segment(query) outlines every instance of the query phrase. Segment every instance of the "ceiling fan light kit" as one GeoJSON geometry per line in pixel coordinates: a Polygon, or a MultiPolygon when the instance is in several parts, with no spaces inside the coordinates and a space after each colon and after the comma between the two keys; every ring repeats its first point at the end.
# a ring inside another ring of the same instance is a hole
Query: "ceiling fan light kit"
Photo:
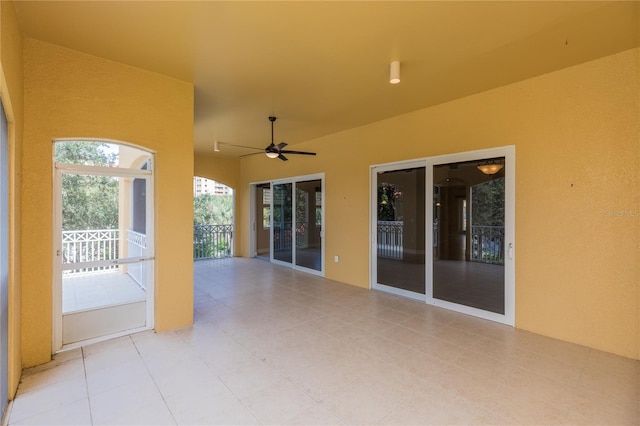
{"type": "Polygon", "coordinates": [[[296,151],[290,150],[284,150],[288,143],[282,142],[275,146],[274,139],[274,122],[278,119],[274,116],[269,116],[268,118],[271,123],[271,144],[264,150],[267,157],[273,159],[278,158],[283,161],[289,160],[282,154],[292,154],[307,155],[311,155],[315,156],[317,154],[313,152],[296,151]]]}

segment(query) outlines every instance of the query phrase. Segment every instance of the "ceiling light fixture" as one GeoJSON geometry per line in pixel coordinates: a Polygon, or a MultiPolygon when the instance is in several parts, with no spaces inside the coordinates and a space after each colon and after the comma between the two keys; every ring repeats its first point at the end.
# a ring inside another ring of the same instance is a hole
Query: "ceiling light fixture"
{"type": "Polygon", "coordinates": [[[489,175],[493,175],[499,172],[504,166],[503,164],[498,163],[494,161],[488,161],[488,162],[478,165],[477,168],[483,173],[489,175]]]}
{"type": "Polygon", "coordinates": [[[278,152],[274,152],[268,151],[270,152],[266,152],[266,156],[269,158],[273,159],[278,158],[279,154],[278,152]]]}
{"type": "Polygon", "coordinates": [[[398,61],[392,61],[390,65],[390,80],[389,80],[391,84],[396,84],[400,83],[400,62],[398,61]]]}
{"type": "Polygon", "coordinates": [[[219,152],[220,150],[220,145],[219,141],[214,141],[214,150],[215,152],[219,152]]]}

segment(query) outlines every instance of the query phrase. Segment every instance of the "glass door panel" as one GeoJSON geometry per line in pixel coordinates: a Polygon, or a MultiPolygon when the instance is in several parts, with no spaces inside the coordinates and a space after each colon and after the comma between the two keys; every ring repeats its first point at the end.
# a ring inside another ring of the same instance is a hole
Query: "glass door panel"
{"type": "Polygon", "coordinates": [[[269,183],[256,185],[255,198],[255,211],[256,223],[255,227],[256,231],[255,237],[256,245],[256,251],[255,255],[262,258],[270,259],[270,249],[271,205],[271,188],[269,183]]]}
{"type": "Polygon", "coordinates": [[[321,180],[313,180],[309,181],[296,182],[296,212],[295,231],[296,265],[318,271],[322,270],[322,249],[321,239],[322,227],[322,197],[321,180]]]}
{"type": "Polygon", "coordinates": [[[437,165],[433,165],[433,264],[433,298],[498,314],[505,315],[505,157],[494,158],[437,165]]]}
{"type": "Polygon", "coordinates": [[[419,295],[425,295],[425,166],[407,169],[377,172],[377,250],[376,263],[377,283],[419,295]]]}
{"type": "Polygon", "coordinates": [[[272,184],[272,194],[273,198],[272,203],[273,207],[272,230],[272,249],[273,259],[279,261],[287,263],[292,263],[293,250],[292,240],[293,242],[293,222],[292,193],[293,183],[272,184]]]}

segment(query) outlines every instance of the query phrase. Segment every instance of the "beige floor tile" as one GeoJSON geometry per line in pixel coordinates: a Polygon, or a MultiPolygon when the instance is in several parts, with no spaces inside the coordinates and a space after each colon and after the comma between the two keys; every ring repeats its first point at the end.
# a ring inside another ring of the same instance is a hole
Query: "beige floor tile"
{"type": "Polygon", "coordinates": [[[482,377],[471,374],[468,370],[454,366],[449,366],[437,379],[437,384],[460,399],[471,403],[476,406],[481,407],[490,411],[495,410],[500,406],[500,399],[513,390],[502,383],[499,379],[486,376],[482,377]]]}
{"type": "Polygon", "coordinates": [[[86,425],[91,424],[91,419],[88,399],[81,399],[58,407],[34,416],[29,417],[17,422],[10,423],[10,425],[86,425]]]}
{"type": "Polygon", "coordinates": [[[163,397],[174,418],[178,424],[193,424],[205,418],[214,418],[234,406],[239,400],[220,380],[216,379],[209,382],[202,382],[194,384],[191,388],[163,397]]]}
{"type": "Polygon", "coordinates": [[[9,416],[9,424],[181,424],[498,424],[640,425],[640,362],[586,348],[438,308],[390,294],[353,287],[255,260],[226,259],[219,261],[203,261],[194,263],[194,326],[159,334],[149,331],[96,344],[56,355],[51,363],[25,370],[9,416]]]}
{"type": "Polygon", "coordinates": [[[323,406],[333,414],[344,420],[347,424],[376,424],[391,413],[402,401],[401,397],[387,392],[381,393],[369,387],[365,381],[358,381],[348,385],[323,402],[323,406]]]}
{"type": "Polygon", "coordinates": [[[411,426],[426,425],[430,424],[429,419],[426,418],[411,407],[403,405],[395,408],[390,413],[380,420],[377,424],[395,426],[405,426],[403,425],[411,426]]]}
{"type": "Polygon", "coordinates": [[[500,383],[507,384],[512,367],[509,363],[499,362],[495,359],[478,352],[472,349],[468,349],[463,352],[454,360],[452,364],[463,369],[469,373],[480,378],[485,378],[500,383]]]}
{"type": "Polygon", "coordinates": [[[87,396],[86,384],[84,378],[76,378],[71,380],[59,381],[49,385],[39,386],[28,392],[21,393],[13,402],[10,415],[10,423],[14,423],[22,421],[28,418],[58,409],[68,404],[81,400],[86,400],[87,396]]]}
{"type": "Polygon", "coordinates": [[[222,410],[210,413],[201,418],[189,423],[195,425],[219,425],[223,426],[234,425],[259,425],[261,424],[251,412],[247,409],[245,405],[238,401],[222,410]]]}
{"type": "Polygon", "coordinates": [[[32,391],[41,387],[65,381],[76,380],[83,380],[85,374],[83,358],[72,358],[61,362],[59,361],[46,364],[49,368],[39,368],[25,369],[21,377],[18,394],[32,391]]]}
{"type": "Polygon", "coordinates": [[[318,403],[313,405],[309,408],[296,415],[292,418],[283,423],[286,425],[298,425],[302,426],[311,425],[323,426],[330,425],[341,425],[345,424],[341,419],[329,412],[322,404],[318,403]]]}
{"type": "Polygon", "coordinates": [[[417,376],[419,379],[426,380],[438,380],[441,375],[450,367],[450,363],[432,357],[422,352],[409,348],[401,354],[402,355],[388,361],[394,365],[417,376]]]}
{"type": "Polygon", "coordinates": [[[150,425],[159,425],[176,424],[172,416],[155,384],[151,380],[144,384],[124,385],[96,395],[90,398],[90,409],[94,425],[133,425],[137,424],[150,425]]]}
{"type": "Polygon", "coordinates": [[[190,357],[173,364],[169,368],[152,371],[152,377],[154,382],[164,397],[168,397],[180,393],[186,393],[199,386],[219,381],[216,375],[201,359],[195,357],[190,357]]]}
{"type": "Polygon", "coordinates": [[[313,399],[290,383],[281,382],[271,387],[260,390],[242,399],[242,402],[259,421],[264,424],[281,424],[286,422],[307,410],[315,404],[313,399]]]}
{"type": "Polygon", "coordinates": [[[93,372],[103,368],[108,368],[116,364],[138,360],[140,356],[133,344],[130,336],[123,337],[87,346],[83,348],[85,368],[89,372],[93,372]]]}
{"type": "Polygon", "coordinates": [[[231,371],[220,373],[219,378],[232,393],[241,399],[259,391],[275,386],[279,383],[286,381],[277,371],[260,360],[256,359],[253,363],[249,363],[231,371]]]}
{"type": "Polygon", "coordinates": [[[344,388],[359,377],[351,375],[343,375],[342,371],[333,368],[328,364],[323,365],[314,365],[292,372],[289,378],[290,382],[300,389],[316,401],[321,402],[332,397],[337,392],[344,388]]]}
{"type": "Polygon", "coordinates": [[[464,405],[469,406],[470,404],[465,402],[453,392],[433,382],[423,381],[419,389],[399,406],[396,410],[406,410],[419,418],[425,419],[425,424],[463,424],[480,411],[471,413],[467,411],[463,413],[464,405]]]}
{"type": "Polygon", "coordinates": [[[151,378],[143,361],[139,358],[128,361],[114,364],[109,366],[103,365],[102,368],[92,371],[88,371],[86,377],[87,389],[90,396],[98,394],[125,385],[129,385],[149,382],[151,378]]]}

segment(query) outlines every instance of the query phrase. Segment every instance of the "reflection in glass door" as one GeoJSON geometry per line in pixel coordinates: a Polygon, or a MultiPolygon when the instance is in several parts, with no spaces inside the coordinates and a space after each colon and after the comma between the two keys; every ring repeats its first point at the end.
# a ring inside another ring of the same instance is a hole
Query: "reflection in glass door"
{"type": "Polygon", "coordinates": [[[433,165],[433,257],[432,261],[433,281],[433,298],[444,301],[501,315],[505,313],[505,157],[433,165]]]}
{"type": "Polygon", "coordinates": [[[322,230],[322,191],[321,180],[313,180],[309,181],[295,182],[296,191],[295,244],[295,264],[298,266],[318,271],[322,270],[322,246],[321,242],[322,230]]]}
{"type": "Polygon", "coordinates": [[[273,209],[272,210],[273,215],[272,222],[272,250],[273,259],[285,263],[292,263],[293,251],[293,220],[292,197],[292,191],[293,187],[292,183],[272,184],[272,193],[273,197],[272,202],[273,209]]]}
{"type": "Polygon", "coordinates": [[[254,203],[255,211],[255,221],[254,225],[255,233],[255,256],[266,259],[270,259],[270,249],[271,205],[271,188],[269,183],[264,183],[255,185],[255,199],[254,203]]]}
{"type": "Polygon", "coordinates": [[[389,290],[406,296],[424,300],[425,290],[425,166],[420,167],[385,170],[374,170],[377,181],[376,186],[376,266],[375,270],[376,276],[374,288],[389,290]]]}

